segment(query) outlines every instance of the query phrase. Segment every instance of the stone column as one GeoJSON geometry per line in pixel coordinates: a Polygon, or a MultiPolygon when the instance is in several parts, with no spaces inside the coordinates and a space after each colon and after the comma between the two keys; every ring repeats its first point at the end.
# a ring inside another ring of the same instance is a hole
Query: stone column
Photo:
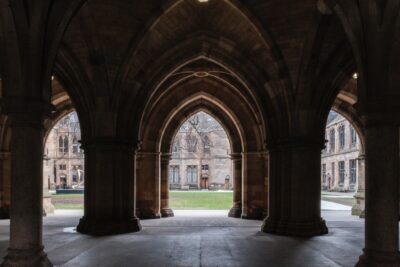
{"type": "Polygon", "coordinates": [[[242,155],[240,154],[231,154],[232,165],[233,173],[232,171],[233,177],[233,206],[230,210],[228,215],[229,217],[240,218],[242,213],[242,155]]]}
{"type": "Polygon", "coordinates": [[[94,138],[87,141],[83,141],[82,146],[85,152],[85,200],[84,215],[77,228],[78,232],[94,235],[107,235],[140,231],[141,227],[139,221],[136,217],[134,211],[135,184],[134,169],[134,145],[120,140],[114,137],[103,138],[94,138]]]}
{"type": "Polygon", "coordinates": [[[10,201],[11,195],[10,197],[11,189],[11,157],[10,152],[0,152],[0,176],[1,174],[0,181],[1,185],[0,186],[0,219],[9,219],[10,217],[10,201]]]}
{"type": "Polygon", "coordinates": [[[242,213],[241,217],[244,219],[254,219],[261,220],[264,218],[265,210],[265,203],[264,199],[265,193],[264,191],[265,187],[265,176],[264,172],[265,170],[264,165],[265,163],[264,152],[247,152],[243,154],[243,166],[245,166],[243,169],[242,194],[242,213]]]}
{"type": "Polygon", "coordinates": [[[269,147],[270,174],[269,179],[270,185],[270,199],[268,216],[264,221],[262,228],[264,232],[284,235],[303,236],[307,237],[324,234],[328,232],[325,222],[321,217],[321,211],[320,206],[321,196],[320,192],[321,184],[320,174],[321,152],[324,143],[315,142],[313,137],[305,137],[288,140],[283,140],[269,147]]]}
{"type": "Polygon", "coordinates": [[[399,239],[399,227],[398,223],[399,211],[399,138],[399,128],[396,126],[378,124],[380,125],[367,125],[365,132],[365,184],[366,188],[365,197],[365,246],[363,255],[360,258],[357,266],[400,266],[399,239]]]}
{"type": "Polygon", "coordinates": [[[11,119],[12,136],[11,141],[11,190],[10,225],[10,240],[8,252],[1,266],[52,266],[43,250],[42,235],[42,220],[43,180],[42,176],[43,166],[43,126],[46,107],[42,102],[27,101],[23,99],[12,99],[12,103],[6,102],[5,109],[11,119]]]}
{"type": "Polygon", "coordinates": [[[352,208],[352,215],[356,215],[361,217],[359,218],[364,218],[365,216],[365,210],[364,212],[365,206],[365,156],[364,154],[360,154],[357,160],[358,166],[358,172],[357,191],[355,195],[354,194],[355,202],[355,203],[352,208]]]}
{"type": "Polygon", "coordinates": [[[145,152],[141,151],[136,154],[137,190],[136,206],[136,210],[137,214],[140,219],[152,219],[161,218],[160,209],[160,153],[156,152],[145,152]]]}
{"type": "Polygon", "coordinates": [[[171,158],[171,154],[167,153],[163,153],[161,156],[161,178],[160,176],[161,184],[161,216],[164,217],[174,217],[174,215],[173,211],[169,206],[169,163],[171,158]]]}

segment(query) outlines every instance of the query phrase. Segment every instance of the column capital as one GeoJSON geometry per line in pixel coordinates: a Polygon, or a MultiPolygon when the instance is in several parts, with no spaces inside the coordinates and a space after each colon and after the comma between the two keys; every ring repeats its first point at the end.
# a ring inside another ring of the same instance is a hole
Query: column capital
{"type": "Polygon", "coordinates": [[[170,159],[171,161],[172,154],[170,153],[161,153],[161,162],[165,162],[169,163],[170,159]]]}
{"type": "Polygon", "coordinates": [[[242,160],[242,153],[231,153],[230,156],[231,160],[236,161],[242,160]]]}
{"type": "Polygon", "coordinates": [[[400,126],[400,111],[385,111],[377,112],[373,111],[375,112],[365,112],[361,117],[366,129],[370,127],[394,126],[400,126]]]}
{"type": "Polygon", "coordinates": [[[161,152],[144,151],[143,151],[137,151],[136,154],[136,156],[140,157],[151,156],[160,156],[161,154],[161,152]]]}
{"type": "Polygon", "coordinates": [[[11,118],[11,126],[29,126],[37,128],[43,128],[43,123],[45,118],[49,116],[54,110],[54,106],[51,104],[34,98],[28,97],[7,97],[0,100],[1,101],[2,112],[7,115],[11,118]]]}

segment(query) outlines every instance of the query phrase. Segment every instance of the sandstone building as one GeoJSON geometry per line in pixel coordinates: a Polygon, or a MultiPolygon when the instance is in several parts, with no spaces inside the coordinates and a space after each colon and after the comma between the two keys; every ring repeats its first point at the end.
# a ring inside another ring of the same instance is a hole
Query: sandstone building
{"type": "Polygon", "coordinates": [[[84,154],[80,147],[79,139],[81,139],[81,135],[79,121],[76,112],[73,112],[66,116],[56,123],[49,133],[46,139],[46,143],[44,149],[43,172],[44,182],[48,187],[48,189],[70,188],[84,185],[84,154]]]}
{"type": "MultiPolygon", "coordinates": [[[[357,189],[365,190],[365,211],[364,250],[353,256],[358,266],[399,266],[399,198],[400,54],[400,0],[248,0],[154,0],[148,1],[130,0],[80,0],[58,1],[0,0],[0,113],[0,207],[4,216],[10,216],[10,239],[3,266],[52,266],[43,246],[42,225],[43,203],[43,161],[45,137],[56,121],[75,109],[80,119],[82,148],[85,155],[85,198],[84,213],[77,225],[77,232],[92,235],[110,235],[141,231],[141,218],[159,218],[173,215],[169,202],[169,171],[173,139],[179,126],[191,115],[203,110],[217,119],[225,129],[231,143],[233,202],[230,216],[242,219],[258,219],[263,221],[258,228],[264,233],[256,238],[275,240],[275,235],[300,236],[307,237],[327,234],[328,226],[321,214],[321,151],[325,145],[325,126],[329,111],[333,109],[349,119],[358,131],[365,165],[365,183],[359,179],[357,189]],[[357,82],[351,77],[358,72],[357,82]]],[[[287,253],[296,265],[303,252],[304,242],[300,242],[293,253],[287,253]]],[[[139,247],[154,254],[154,248],[144,245],[136,235],[126,235],[139,247]]],[[[264,253],[265,246],[254,250],[255,258],[264,253]]],[[[331,248],[339,256],[343,250],[339,245],[331,248]]],[[[332,231],[335,241],[341,238],[337,231],[332,231]]],[[[315,238],[305,242],[315,244],[315,238]]],[[[271,253],[269,257],[282,257],[271,253]]]]}
{"type": "Polygon", "coordinates": [[[328,118],[328,122],[326,128],[326,147],[322,152],[321,168],[322,190],[346,192],[350,191],[355,192],[357,189],[358,173],[358,159],[360,154],[359,139],[357,135],[356,129],[352,126],[350,122],[340,115],[335,112],[331,112],[328,118]]]}
{"type": "Polygon", "coordinates": [[[212,190],[223,189],[231,189],[232,185],[231,181],[232,173],[232,164],[230,156],[230,144],[224,129],[216,120],[209,115],[203,112],[199,112],[188,119],[179,129],[174,139],[172,147],[172,154],[169,169],[169,179],[170,189],[208,189],[212,190]]]}

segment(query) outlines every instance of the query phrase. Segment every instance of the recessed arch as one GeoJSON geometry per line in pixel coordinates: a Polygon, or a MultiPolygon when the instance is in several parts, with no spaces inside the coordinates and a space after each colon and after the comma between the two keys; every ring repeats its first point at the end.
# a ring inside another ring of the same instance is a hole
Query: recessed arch
{"type": "Polygon", "coordinates": [[[202,111],[208,114],[218,121],[227,134],[230,141],[231,149],[232,153],[240,153],[247,150],[242,130],[235,120],[231,113],[223,108],[216,102],[203,95],[196,96],[189,102],[184,105],[178,110],[169,115],[169,119],[164,123],[162,132],[159,137],[159,148],[161,153],[169,153],[173,139],[182,124],[190,117],[198,112],[202,111]]]}

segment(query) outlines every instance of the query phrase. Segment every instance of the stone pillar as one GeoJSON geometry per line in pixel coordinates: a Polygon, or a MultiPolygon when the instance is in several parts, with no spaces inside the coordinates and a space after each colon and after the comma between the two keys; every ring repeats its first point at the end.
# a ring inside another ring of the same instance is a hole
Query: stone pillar
{"type": "Polygon", "coordinates": [[[141,151],[136,154],[137,190],[136,206],[136,210],[137,214],[140,219],[152,219],[161,218],[160,209],[160,153],[154,152],[145,152],[141,151]]]}
{"type": "Polygon", "coordinates": [[[160,176],[161,182],[161,216],[164,217],[174,217],[174,215],[173,211],[169,206],[169,163],[171,158],[171,154],[167,154],[163,153],[161,156],[161,178],[160,176]]]}
{"type": "Polygon", "coordinates": [[[84,215],[77,228],[77,232],[94,235],[107,235],[140,231],[141,226],[134,212],[135,183],[134,170],[134,145],[120,141],[118,138],[111,137],[109,138],[100,138],[84,141],[82,147],[85,152],[85,188],[84,215]]]}
{"type": "Polygon", "coordinates": [[[1,182],[0,189],[0,219],[9,219],[10,217],[10,201],[11,195],[10,197],[11,189],[11,157],[10,152],[0,152],[0,184],[1,182]]]}
{"type": "Polygon", "coordinates": [[[265,161],[264,152],[247,152],[243,154],[243,159],[242,166],[244,166],[242,176],[243,174],[242,187],[242,213],[241,217],[244,219],[252,219],[261,220],[264,218],[265,210],[265,203],[264,199],[265,193],[264,191],[265,185],[264,165],[265,161]]]}
{"type": "Polygon", "coordinates": [[[297,138],[293,140],[285,140],[270,146],[269,157],[270,164],[269,185],[270,190],[268,216],[264,221],[262,228],[264,232],[284,235],[303,236],[307,237],[324,234],[328,232],[325,222],[321,217],[321,210],[320,206],[321,196],[320,192],[321,184],[320,174],[321,152],[323,146],[323,142],[319,143],[310,138],[297,138]]]}
{"type": "Polygon", "coordinates": [[[242,155],[240,154],[231,154],[232,165],[233,183],[233,206],[230,210],[228,215],[229,217],[240,218],[242,213],[242,155]]]}
{"type": "Polygon", "coordinates": [[[357,160],[358,164],[358,172],[357,191],[355,195],[354,194],[355,202],[355,203],[352,208],[352,215],[356,215],[361,217],[359,218],[364,218],[365,214],[365,210],[364,212],[365,206],[365,156],[364,154],[360,154],[357,160]]]}
{"type": "Polygon", "coordinates": [[[52,266],[43,250],[42,235],[42,220],[43,180],[42,176],[43,166],[43,126],[45,113],[45,105],[39,101],[35,102],[21,99],[13,99],[11,103],[5,102],[5,109],[11,119],[12,136],[11,141],[11,186],[10,229],[10,239],[9,248],[2,264],[3,267],[14,266],[52,266]]]}
{"type": "Polygon", "coordinates": [[[365,195],[365,246],[363,255],[360,258],[357,266],[400,266],[399,239],[399,227],[398,223],[399,211],[398,205],[399,201],[399,128],[395,126],[381,125],[367,125],[365,132],[365,184],[366,188],[365,195]]]}

